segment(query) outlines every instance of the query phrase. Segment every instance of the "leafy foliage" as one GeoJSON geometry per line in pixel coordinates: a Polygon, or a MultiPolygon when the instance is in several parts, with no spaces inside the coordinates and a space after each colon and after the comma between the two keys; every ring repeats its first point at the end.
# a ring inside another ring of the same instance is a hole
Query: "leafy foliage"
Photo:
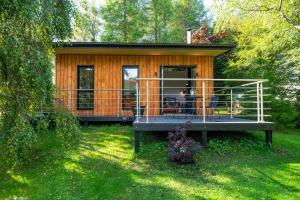
{"type": "Polygon", "coordinates": [[[147,5],[146,6],[147,10],[146,15],[147,19],[146,34],[144,38],[145,41],[152,41],[156,43],[169,42],[172,38],[171,26],[170,21],[171,21],[173,17],[174,7],[172,0],[149,0],[147,5]]]}
{"type": "Polygon", "coordinates": [[[62,107],[59,107],[56,112],[55,119],[55,126],[56,132],[60,138],[64,141],[63,145],[67,147],[76,145],[78,144],[80,140],[81,132],[79,128],[79,124],[76,116],[71,112],[70,112],[62,107]]]}
{"type": "Polygon", "coordinates": [[[300,127],[300,90],[297,91],[296,105],[296,109],[298,114],[297,117],[296,126],[299,127],[300,127]]]}
{"type": "Polygon", "coordinates": [[[177,1],[174,1],[174,5],[175,9],[173,14],[174,16],[171,22],[172,41],[173,42],[184,42],[186,39],[186,32],[189,28],[194,30],[199,28],[201,24],[201,21],[206,18],[206,12],[204,8],[203,1],[201,0],[181,0],[177,1]]]}
{"type": "Polygon", "coordinates": [[[74,38],[74,40],[81,41],[91,41],[93,42],[99,40],[101,27],[102,23],[101,24],[100,12],[100,8],[99,8],[94,4],[89,4],[86,0],[82,0],[80,3],[81,12],[77,12],[75,16],[74,38]]]}
{"type": "Polygon", "coordinates": [[[177,127],[175,131],[173,132],[169,132],[168,137],[169,141],[168,150],[168,155],[170,160],[181,164],[190,163],[194,162],[194,157],[196,153],[200,151],[201,146],[191,138],[186,135],[187,130],[190,126],[191,125],[188,121],[186,124],[180,127],[177,127]]]}
{"type": "Polygon", "coordinates": [[[192,44],[207,44],[214,43],[220,41],[221,41],[227,37],[229,35],[225,32],[220,32],[216,34],[213,34],[209,32],[209,29],[205,20],[203,20],[201,24],[201,27],[197,30],[192,33],[192,44]]]}
{"type": "Polygon", "coordinates": [[[143,36],[145,31],[144,27],[145,16],[143,12],[143,2],[138,0],[107,0],[104,6],[101,11],[102,13],[102,17],[104,21],[104,32],[101,37],[102,41],[117,42],[136,42],[140,40],[143,36]]]}
{"type": "Polygon", "coordinates": [[[179,43],[185,41],[186,37],[186,32],[188,28],[196,29],[200,27],[201,20],[206,17],[206,12],[204,8],[202,0],[126,0],[107,0],[100,10],[93,4],[89,4],[86,0],[82,0],[80,5],[81,9],[76,19],[75,34],[74,40],[85,41],[95,41],[100,40],[106,42],[158,42],[156,43],[175,42],[179,43]]]}
{"type": "Polygon", "coordinates": [[[243,153],[256,150],[257,151],[261,151],[265,152],[269,150],[268,146],[262,141],[249,137],[250,138],[245,138],[241,137],[240,139],[226,138],[220,138],[222,139],[215,138],[211,139],[208,144],[209,149],[212,154],[216,154],[225,155],[232,154],[243,153]]]}
{"type": "Polygon", "coordinates": [[[11,1],[1,1],[0,12],[0,91],[1,97],[0,101],[1,113],[1,133],[0,141],[2,148],[1,154],[12,167],[26,160],[31,156],[36,134],[44,125],[40,124],[37,129],[32,126],[31,119],[35,117],[40,110],[40,106],[43,105],[44,109],[53,113],[53,97],[54,89],[52,81],[52,70],[53,66],[52,59],[52,44],[53,40],[60,41],[72,36],[71,19],[75,11],[72,0],[56,1],[41,0],[25,1],[21,0],[11,1]]]}
{"type": "Polygon", "coordinates": [[[277,128],[281,129],[286,128],[294,128],[296,124],[297,112],[297,111],[294,105],[292,104],[287,100],[285,100],[273,99],[271,102],[271,107],[273,108],[271,113],[272,115],[272,121],[273,121],[277,124],[277,128]]]}
{"type": "Polygon", "coordinates": [[[4,165],[12,167],[18,166],[29,160],[33,146],[36,142],[36,136],[34,130],[32,126],[26,117],[20,115],[16,117],[14,127],[8,127],[4,125],[2,131],[2,135],[1,140],[2,142],[1,147],[1,151],[2,155],[1,160],[3,160],[4,165]]]}
{"type": "Polygon", "coordinates": [[[295,0],[288,1],[276,0],[227,0],[226,3],[219,1],[214,10],[217,16],[215,27],[215,31],[227,31],[232,33],[234,41],[237,45],[234,55],[229,61],[229,67],[226,71],[228,76],[242,78],[262,78],[270,80],[266,86],[271,89],[266,92],[272,96],[271,100],[274,101],[271,105],[276,118],[272,118],[278,122],[280,126],[290,126],[294,121],[295,111],[294,104],[296,91],[299,84],[300,70],[299,50],[300,44],[299,30],[296,24],[300,23],[299,6],[299,1],[295,0]],[[280,113],[277,112],[280,104],[284,104],[287,109],[280,109],[280,113]],[[282,116],[290,116],[285,120],[282,121],[282,116]]]}

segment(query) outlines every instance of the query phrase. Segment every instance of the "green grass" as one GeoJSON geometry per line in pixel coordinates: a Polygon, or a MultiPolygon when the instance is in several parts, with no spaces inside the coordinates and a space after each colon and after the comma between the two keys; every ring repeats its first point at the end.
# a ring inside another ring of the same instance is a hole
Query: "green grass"
{"type": "Polygon", "coordinates": [[[78,148],[66,151],[61,148],[54,136],[50,134],[43,136],[43,143],[37,148],[36,157],[29,166],[25,166],[22,170],[8,171],[0,170],[0,199],[7,199],[127,199],[238,199],[300,199],[300,130],[286,131],[274,134],[274,148],[270,151],[263,143],[263,134],[256,132],[248,134],[213,135],[210,139],[211,150],[206,153],[200,153],[197,157],[196,163],[191,165],[177,165],[168,161],[167,156],[165,135],[151,134],[142,134],[142,150],[138,155],[134,155],[132,147],[133,139],[131,126],[95,126],[83,128],[83,140],[78,148]]]}

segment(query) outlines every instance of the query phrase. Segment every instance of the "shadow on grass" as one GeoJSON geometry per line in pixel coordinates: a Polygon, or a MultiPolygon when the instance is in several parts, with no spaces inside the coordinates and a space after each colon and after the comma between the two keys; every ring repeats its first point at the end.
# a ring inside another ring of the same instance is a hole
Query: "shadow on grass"
{"type": "MultiPolygon", "coordinates": [[[[152,182],[143,181],[143,173],[129,167],[132,159],[132,138],[130,134],[131,128],[125,127],[127,134],[115,133],[119,131],[124,132],[124,127],[105,127],[99,128],[94,127],[85,129],[84,137],[77,150],[63,152],[62,149],[48,149],[48,155],[50,158],[45,160],[44,156],[40,156],[41,160],[37,159],[32,166],[29,166],[22,170],[11,172],[13,171],[4,172],[0,174],[0,199],[18,198],[39,199],[149,199],[153,197],[164,199],[176,199],[176,191],[152,182]]],[[[41,151],[42,155],[45,152],[41,151]]]]}
{"type": "MultiPolygon", "coordinates": [[[[210,145],[211,149],[209,153],[198,155],[196,164],[192,165],[177,165],[167,160],[167,144],[166,133],[144,134],[142,137],[143,144],[142,151],[138,156],[142,161],[147,163],[154,173],[153,174],[167,175],[175,180],[187,190],[193,190],[198,187],[197,191],[191,198],[198,197],[213,198],[224,198],[228,197],[243,198],[255,198],[278,199],[279,197],[294,198],[300,197],[300,179],[299,175],[300,171],[300,154],[292,151],[282,150],[276,147],[271,150],[265,145],[263,140],[259,139],[251,134],[242,132],[216,132],[214,133],[209,133],[210,145]],[[294,170],[289,166],[294,164],[294,170]]],[[[190,136],[199,141],[201,135],[197,133],[189,133],[190,136]]]]}
{"type": "MultiPolygon", "coordinates": [[[[227,134],[210,134],[210,141],[223,140],[228,140],[229,153],[224,153],[224,148],[220,153],[208,154],[198,154],[196,163],[192,165],[177,165],[168,161],[166,133],[142,134],[142,146],[140,154],[134,155],[132,147],[133,141],[133,132],[130,126],[113,125],[115,126],[93,126],[83,128],[84,136],[78,149],[65,151],[49,141],[48,145],[43,146],[36,161],[30,166],[22,170],[13,172],[4,172],[0,174],[0,199],[6,199],[20,197],[31,199],[207,199],[226,199],[230,197],[238,199],[258,198],[273,199],[288,198],[295,199],[299,196],[300,184],[299,186],[300,160],[299,154],[293,156],[288,152],[281,155],[275,151],[265,151],[261,149],[254,151],[250,148],[235,144],[240,141],[253,140],[260,144],[260,140],[250,135],[241,133],[227,134]],[[235,151],[230,153],[231,148],[235,148],[235,151]],[[234,147],[229,146],[234,143],[234,147]]],[[[198,140],[200,136],[191,132],[191,136],[198,140]]]]}

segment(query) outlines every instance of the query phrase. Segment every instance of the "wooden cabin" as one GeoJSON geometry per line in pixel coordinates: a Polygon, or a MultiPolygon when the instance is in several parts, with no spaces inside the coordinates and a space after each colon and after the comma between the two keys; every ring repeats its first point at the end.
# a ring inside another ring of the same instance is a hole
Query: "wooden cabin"
{"type": "MultiPolygon", "coordinates": [[[[202,82],[197,79],[214,79],[214,58],[227,52],[233,48],[233,45],[213,44],[198,45],[192,44],[146,44],[102,43],[73,42],[56,45],[55,50],[56,61],[55,76],[55,84],[58,89],[58,97],[64,105],[74,112],[78,117],[84,120],[110,121],[129,120],[133,115],[132,107],[136,101],[136,93],[137,81],[140,87],[140,101],[145,102],[147,97],[149,108],[148,115],[153,116],[163,114],[164,110],[164,105],[163,101],[167,98],[175,98],[182,90],[189,94],[192,88],[202,88],[202,82]],[[147,78],[152,81],[147,82],[138,79],[147,78]],[[147,96],[144,88],[148,83],[147,96]],[[163,82],[162,79],[169,79],[163,82]],[[171,80],[176,79],[176,83],[171,80]]],[[[206,93],[212,93],[213,89],[213,82],[208,80],[206,88],[206,93]]],[[[197,100],[196,108],[201,106],[201,100],[197,100]]],[[[197,114],[203,111],[196,109],[197,114]]]]}
{"type": "Polygon", "coordinates": [[[189,131],[196,131],[201,133],[202,144],[205,146],[207,142],[207,131],[261,130],[265,131],[265,137],[268,145],[272,144],[272,131],[274,127],[274,123],[265,120],[267,109],[264,104],[264,90],[263,83],[268,80],[254,79],[214,79],[214,58],[231,50],[234,46],[209,44],[204,45],[188,44],[128,44],[106,43],[63,43],[55,47],[56,62],[55,75],[55,83],[58,89],[56,97],[58,102],[77,115],[80,120],[85,121],[132,121],[135,134],[135,151],[139,151],[140,141],[140,131],[173,131],[175,126],[182,125],[188,121],[192,122],[189,131]],[[221,110],[217,106],[219,97],[225,107],[221,114],[215,115],[215,109],[221,110]],[[220,86],[220,82],[226,83],[220,86]],[[241,102],[245,105],[240,106],[241,102]]]}

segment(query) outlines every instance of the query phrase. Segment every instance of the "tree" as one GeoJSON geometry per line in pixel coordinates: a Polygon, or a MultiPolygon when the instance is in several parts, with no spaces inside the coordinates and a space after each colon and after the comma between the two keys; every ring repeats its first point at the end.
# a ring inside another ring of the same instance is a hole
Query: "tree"
{"type": "Polygon", "coordinates": [[[201,27],[197,30],[192,33],[192,43],[195,44],[209,44],[213,43],[220,42],[225,39],[228,35],[226,32],[219,32],[214,34],[210,32],[206,22],[204,19],[201,24],[201,27]]]}
{"type": "MultiPolygon", "coordinates": [[[[230,67],[226,70],[231,76],[253,78],[264,78],[269,79],[269,88],[268,93],[271,93],[272,108],[275,113],[279,107],[288,105],[286,100],[293,104],[295,86],[299,84],[300,58],[299,60],[300,46],[300,32],[297,27],[300,20],[299,10],[300,2],[297,0],[284,1],[280,0],[229,0],[225,1],[219,1],[214,10],[217,15],[215,30],[229,31],[234,34],[234,39],[237,45],[234,56],[229,62],[230,67]]],[[[289,113],[289,121],[284,121],[272,118],[280,124],[284,123],[289,124],[293,123],[293,114],[289,113]]],[[[293,110],[291,109],[282,109],[279,111],[283,117],[285,110],[293,110]]]]}
{"type": "Polygon", "coordinates": [[[186,32],[188,28],[197,29],[200,25],[201,20],[206,15],[202,1],[203,0],[108,0],[102,9],[102,17],[104,21],[104,30],[101,38],[103,41],[118,42],[176,42],[184,42],[186,37],[186,32]]]}
{"type": "Polygon", "coordinates": [[[171,23],[170,24],[172,35],[172,41],[175,42],[184,42],[186,38],[186,33],[187,29],[191,28],[192,29],[197,29],[200,27],[202,19],[206,18],[206,14],[202,0],[177,0],[179,1],[175,1],[175,5],[174,16],[171,23]]]}
{"type": "Polygon", "coordinates": [[[117,42],[136,42],[141,40],[145,33],[145,23],[144,6],[143,1],[139,0],[107,0],[101,11],[104,22],[104,31],[101,37],[102,41],[117,42]]]}
{"type": "Polygon", "coordinates": [[[148,6],[148,10],[147,17],[148,25],[146,30],[147,32],[145,40],[148,41],[152,41],[156,43],[161,42],[170,42],[171,36],[172,34],[170,30],[170,21],[171,21],[174,14],[174,10],[173,1],[171,0],[149,0],[151,1],[147,2],[148,6]]]}
{"type": "Polygon", "coordinates": [[[72,30],[71,26],[72,18],[75,12],[74,6],[72,0],[55,0],[51,1],[45,0],[33,0],[29,2],[21,0],[10,1],[6,0],[2,0],[0,10],[0,97],[0,101],[1,115],[0,120],[1,124],[0,141],[1,158],[4,157],[6,162],[14,165],[28,159],[36,140],[37,130],[32,124],[32,120],[36,112],[40,110],[40,105],[48,106],[49,108],[53,106],[53,98],[54,88],[52,82],[52,71],[53,67],[52,60],[52,40],[60,41],[71,37],[72,30]]]}
{"type": "Polygon", "coordinates": [[[75,22],[74,39],[78,41],[93,41],[91,42],[98,41],[100,38],[101,22],[100,12],[100,8],[99,8],[94,4],[89,4],[86,0],[82,0],[80,3],[80,9],[79,13],[75,16],[75,22]]]}

